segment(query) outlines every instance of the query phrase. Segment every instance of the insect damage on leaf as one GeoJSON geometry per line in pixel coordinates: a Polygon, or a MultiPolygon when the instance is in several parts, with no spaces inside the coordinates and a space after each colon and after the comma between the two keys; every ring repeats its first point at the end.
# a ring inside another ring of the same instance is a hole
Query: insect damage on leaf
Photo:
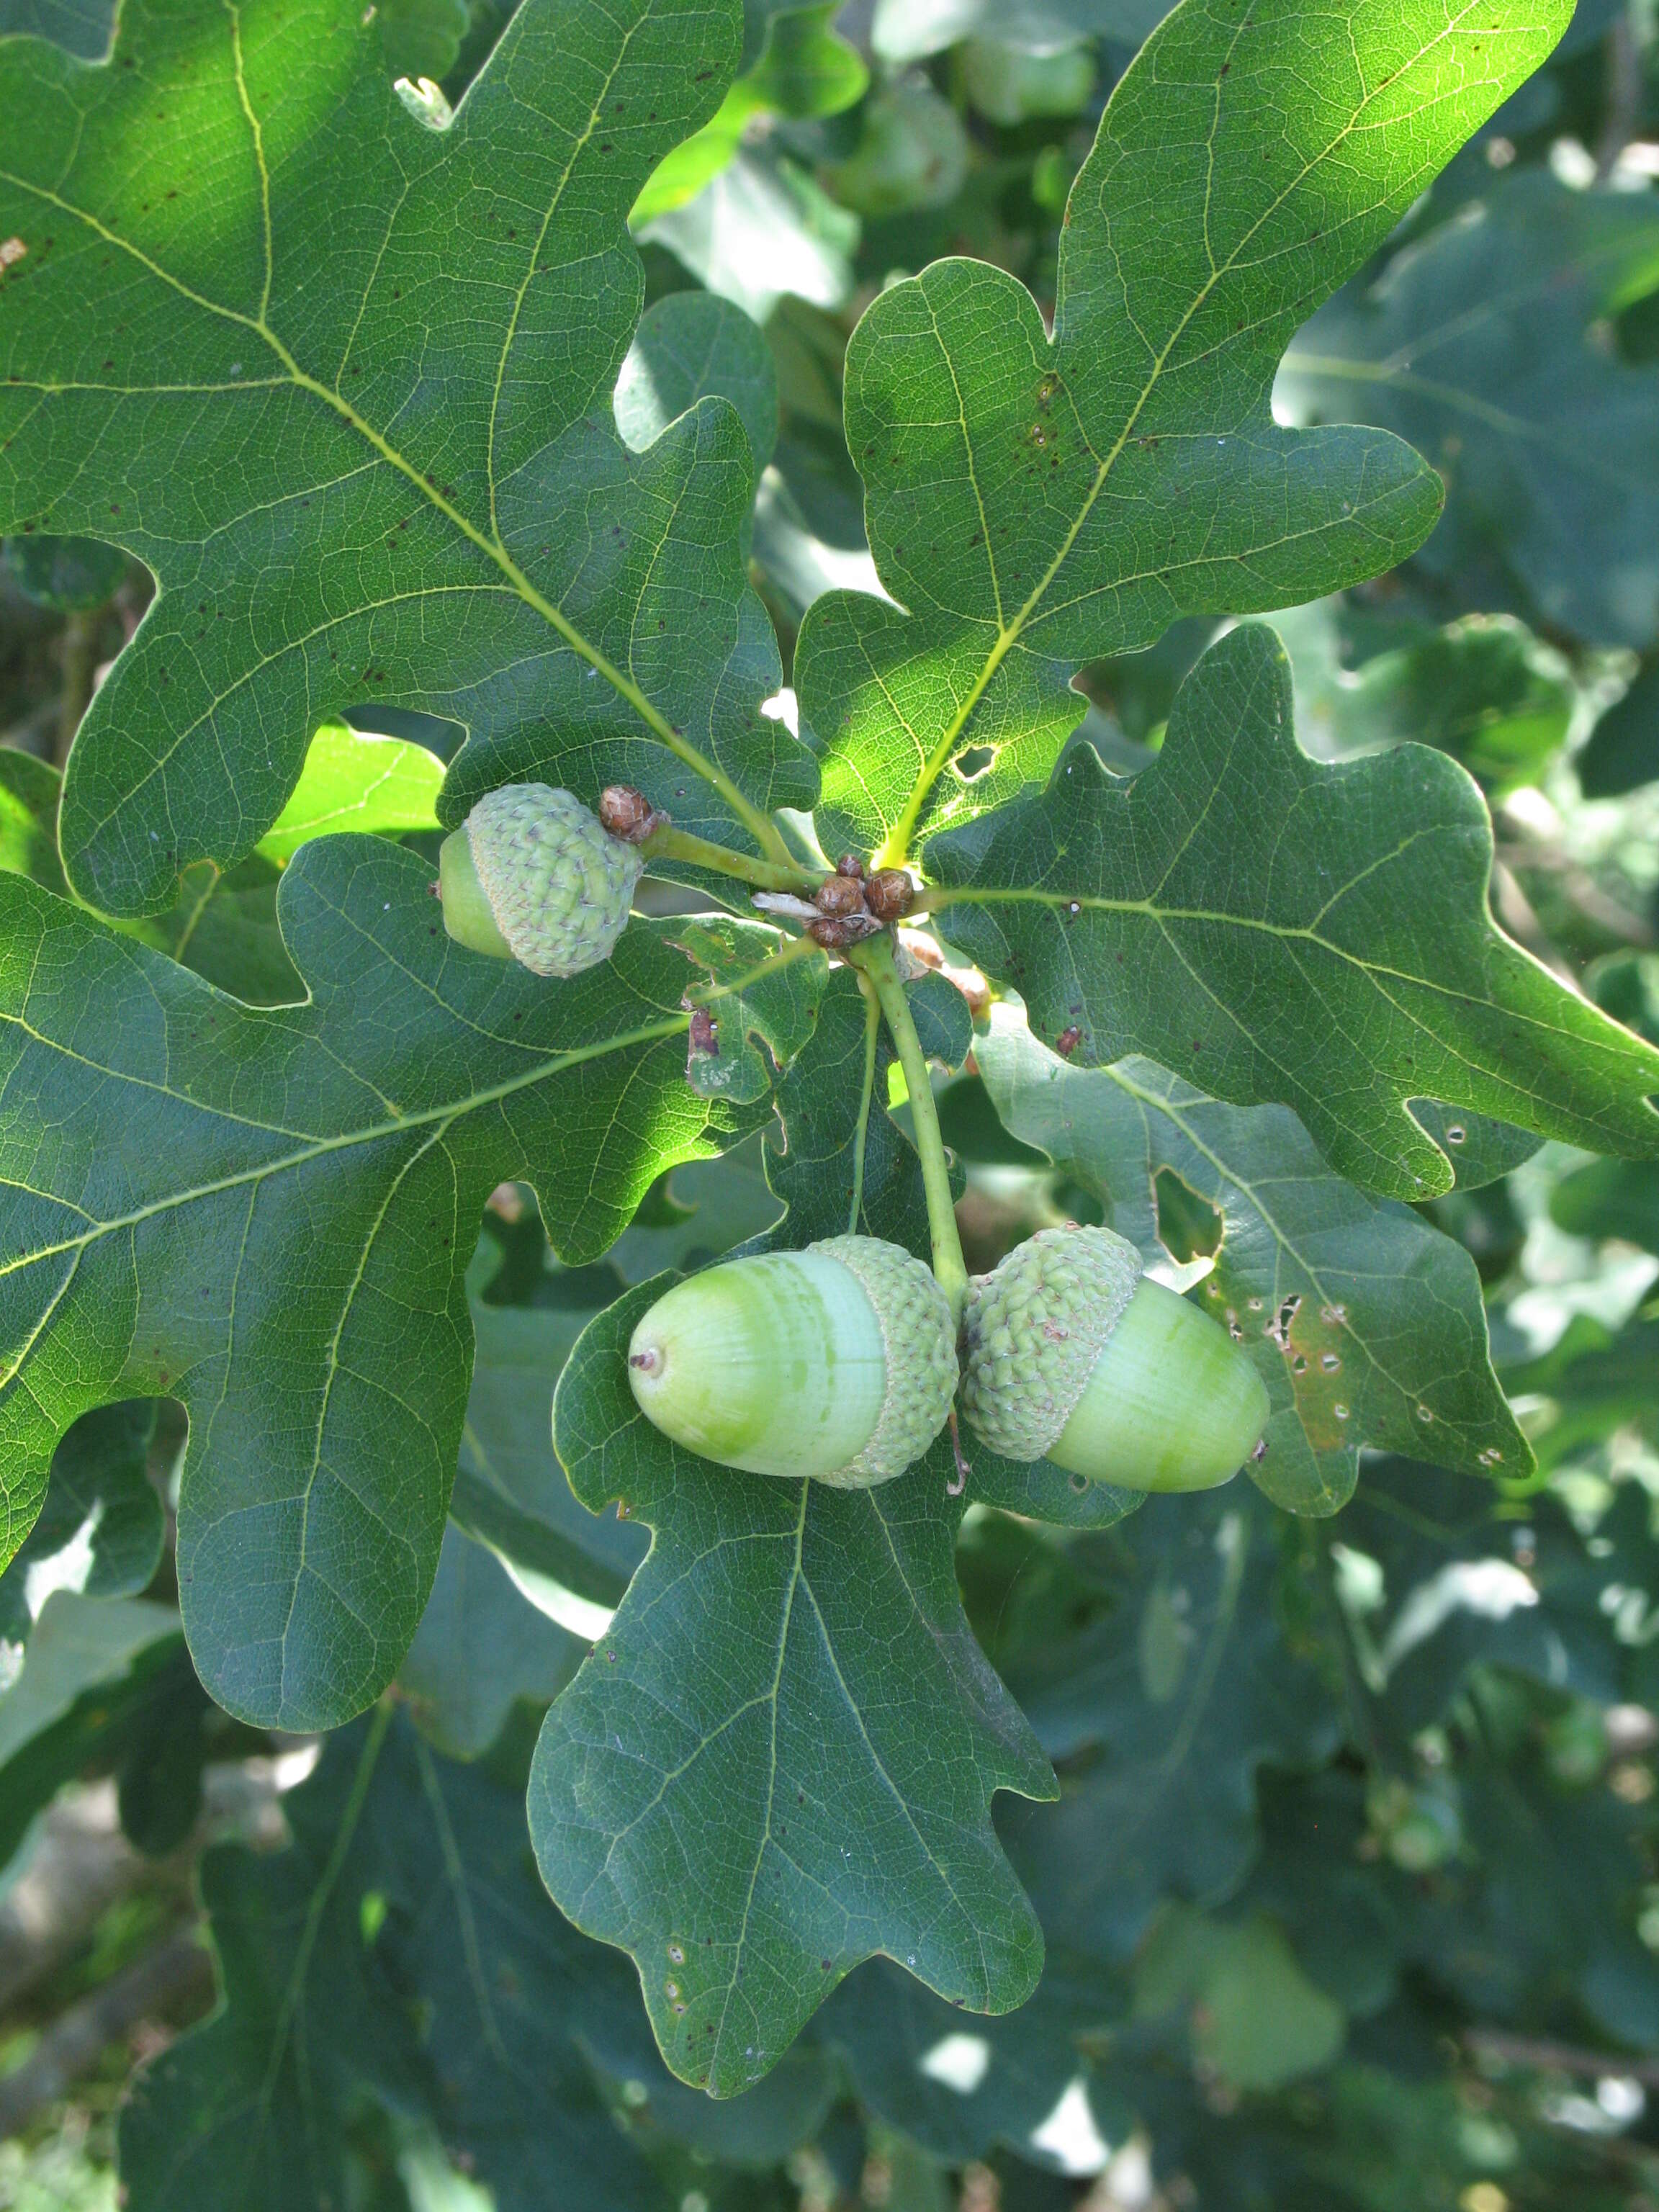
{"type": "Polygon", "coordinates": [[[942,887],[930,897],[949,933],[990,975],[1022,992],[1036,1030],[1053,1036],[1082,1012],[1085,1031],[1072,1065],[1101,1065],[1141,1052],[1211,1094],[1242,1105],[1274,1100],[1293,1107],[1334,1168],[1355,1181],[1399,1200],[1423,1199],[1452,1187],[1452,1164],[1406,1109],[1412,1097],[1432,1097],[1583,1145],[1638,1153],[1659,1152],[1659,1118],[1645,1100],[1659,1088],[1659,1053],[1600,1012],[1499,933],[1486,908],[1492,826],[1476,786],[1447,756],[1415,745],[1331,767],[1313,763],[1295,743],[1288,662],[1271,629],[1244,624],[1212,647],[1182,690],[1157,762],[1130,781],[1111,776],[1085,746],[1070,753],[1051,788],[933,842],[928,858],[942,887]]]}

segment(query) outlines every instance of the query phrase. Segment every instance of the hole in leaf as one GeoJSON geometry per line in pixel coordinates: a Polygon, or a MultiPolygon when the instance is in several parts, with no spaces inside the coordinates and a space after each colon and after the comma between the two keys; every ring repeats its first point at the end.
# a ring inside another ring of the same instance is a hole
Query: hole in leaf
{"type": "Polygon", "coordinates": [[[1184,1265],[1196,1258],[1213,1256],[1221,1245],[1225,1224],[1220,1212],[1169,1168],[1159,1170],[1153,1183],[1159,1242],[1176,1261],[1184,1265]]]}

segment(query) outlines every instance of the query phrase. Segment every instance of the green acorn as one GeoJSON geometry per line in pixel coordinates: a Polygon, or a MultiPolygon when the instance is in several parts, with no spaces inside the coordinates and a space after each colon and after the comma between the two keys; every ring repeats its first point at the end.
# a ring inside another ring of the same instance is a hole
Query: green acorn
{"type": "Polygon", "coordinates": [[[483,796],[440,848],[439,884],[446,929],[456,941],[478,952],[517,961],[542,976],[568,977],[606,960],[625,927],[644,860],[635,847],[611,835],[571,793],[538,783],[504,786],[483,796]]]}
{"type": "Polygon", "coordinates": [[[768,1254],[720,1264],[673,1286],[640,1320],[629,1344],[629,1379],[641,1411],[674,1442],[724,1465],[786,1478],[815,1477],[837,1487],[866,1487],[898,1475],[927,1449],[946,1421],[957,1383],[956,1330],[949,1301],[927,1268],[896,1246],[867,1237],[842,1236],[794,1251],[768,1254]]]}
{"type": "Polygon", "coordinates": [[[1104,1228],[1040,1231],[970,1286],[964,1317],[963,1410],[970,1425],[993,1450],[1017,1462],[1045,1458],[1087,1480],[1143,1490],[1182,1491],[1209,1488],[1228,1480],[1255,1451],[1269,1414],[1266,1388],[1246,1357],[1213,1320],[1160,1284],[1142,1278],[1139,1254],[1127,1241],[1104,1228]]]}

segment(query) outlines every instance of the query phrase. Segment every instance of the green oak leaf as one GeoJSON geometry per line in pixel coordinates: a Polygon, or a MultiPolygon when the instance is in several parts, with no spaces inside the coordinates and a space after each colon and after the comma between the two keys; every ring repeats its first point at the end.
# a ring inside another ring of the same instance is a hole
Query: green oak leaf
{"type": "Polygon", "coordinates": [[[1368,1462],[1356,1497],[1334,1533],[1346,1549],[1380,1569],[1380,1587],[1357,1575],[1339,1584],[1382,1716],[1401,1744],[1444,1719],[1473,1668],[1493,1665],[1604,1704],[1617,1703],[1626,1689],[1626,1655],[1615,1638],[1614,1622],[1624,1591],[1649,1579],[1655,1561],[1646,1527],[1648,1500],[1640,1483],[1626,1483],[1595,1532],[1601,1548],[1592,1551],[1559,1500],[1546,1490],[1528,1500],[1525,1521],[1500,1514],[1486,1487],[1389,1456],[1368,1462]]]}
{"type": "Polygon", "coordinates": [[[453,1522],[445,1534],[435,1577],[419,1628],[398,1671],[398,1684],[423,1734],[448,1758],[467,1759],[486,1753],[499,1737],[520,1698],[544,1708],[574,1673],[582,1650],[576,1638],[527,1600],[489,1549],[468,1539],[453,1522]]]}
{"type": "Polygon", "coordinates": [[[1492,848],[1491,823],[1475,784],[1445,755],[1413,745],[1328,767],[1310,761],[1295,742],[1289,662],[1270,629],[1246,623],[1212,645],[1182,688],[1158,758],[1130,781],[1111,776],[1086,746],[1071,749],[1049,788],[933,842],[928,860],[942,887],[927,896],[949,937],[1025,998],[1034,1032],[1050,1042],[1071,1031],[1076,1065],[1099,1066],[1141,1053],[1216,1098],[1289,1105],[1338,1172],[1390,1198],[1420,1200],[1451,1188],[1455,1169],[1407,1106],[1425,1097],[1604,1151],[1659,1152],[1659,1121],[1645,1097],[1659,1090],[1659,1054],[1563,985],[1497,931],[1486,902],[1492,848]]]}
{"type": "Polygon", "coordinates": [[[1225,1898],[1243,1877],[1255,1849],[1255,1776],[1261,1765],[1302,1765],[1328,1758],[1340,1739],[1337,1711],[1321,1670],[1281,1626],[1274,1603],[1281,1568],[1278,1527],[1265,1504],[1238,1484],[1200,1498],[1152,1498],[1120,1531],[1081,1541],[1101,1547],[1091,1561],[1112,1609],[1072,1635],[1039,1638],[1003,1662],[1011,1686],[1062,1774],[1062,1802],[1006,1824],[1017,1866],[1049,1923],[1077,1948],[1107,1958],[1125,1956],[1139,1939],[1160,1894],[1176,1893],[1204,1905],[1225,1898]]]}
{"type": "Polygon", "coordinates": [[[311,837],[352,830],[380,835],[433,830],[438,827],[436,803],[443,776],[443,763],[422,747],[392,738],[359,732],[346,724],[324,722],[312,735],[300,780],[284,808],[258,848],[259,854],[281,865],[311,837]]]}
{"type": "Polygon", "coordinates": [[[59,774],[52,764],[12,745],[0,744],[0,871],[24,875],[61,892],[65,887],[56,843],[56,820],[61,783],[59,774]]]}
{"type": "Polygon", "coordinates": [[[618,428],[631,449],[644,452],[681,416],[710,393],[726,398],[737,411],[746,433],[757,475],[771,459],[778,433],[778,380],[771,352],[764,335],[738,307],[713,295],[689,291],[669,294],[646,310],[617,379],[613,404],[618,428]]]}
{"type": "Polygon", "coordinates": [[[697,1001],[709,1000],[709,1027],[695,1027],[688,1046],[687,1081],[700,1095],[750,1107],[770,1098],[775,1066],[787,1062],[799,1042],[812,1030],[827,979],[828,962],[807,937],[798,938],[776,961],[756,960],[757,931],[752,922],[696,915],[668,928],[665,936],[708,978],[691,993],[697,1001]]]}
{"type": "Polygon", "coordinates": [[[222,15],[152,0],[123,10],[112,61],[94,68],[27,38],[0,47],[0,104],[32,119],[0,170],[0,234],[23,243],[0,280],[0,530],[112,538],[155,572],[159,596],[88,714],[69,765],[59,836],[71,882],[94,904],[127,915],[162,909],[192,860],[238,861],[279,817],[317,723],[368,698],[449,718],[468,730],[442,805],[452,823],[490,785],[540,776],[592,798],[612,779],[639,784],[688,826],[776,840],[764,811],[813,803],[817,772],[806,750],[758,708],[780,682],[775,642],[739,558],[755,471],[741,422],[720,399],[702,400],[638,455],[617,434],[610,394],[638,318],[642,276],[626,231],[627,208],[656,160],[711,112],[738,55],[736,0],[526,0],[446,128],[417,120],[386,81],[376,28],[356,0],[256,0],[222,15]],[[138,172],[130,149],[161,117],[138,172]]]}
{"type": "Polygon", "coordinates": [[[919,1162],[911,1141],[887,1109],[889,1073],[896,1057],[873,1000],[862,995],[854,972],[842,966],[830,975],[812,1037],[781,1076],[776,1099],[784,1129],[781,1145],[768,1158],[768,1182],[789,1208],[785,1239],[792,1247],[846,1233],[884,1236],[921,1255],[928,1252],[927,1220],[919,1162]]]}
{"type": "Polygon", "coordinates": [[[88,612],[105,605],[126,574],[126,559],[117,548],[94,539],[35,536],[9,539],[3,549],[5,565],[27,598],[58,613],[88,612]]]}
{"type": "Polygon", "coordinates": [[[519,1791],[483,1769],[442,1760],[386,1706],[326,1746],[319,1771],[283,1802],[294,1841],[276,1854],[221,1844],[206,1856],[200,1877],[222,1990],[215,2014],[170,2045],[138,2078],[120,2120],[120,2170],[133,2212],[309,2212],[348,2203],[349,2134],[364,2102],[427,2120],[441,2142],[470,2162],[502,2212],[666,2211],[672,2200],[616,2124],[576,2035],[586,2012],[627,2001],[612,1960],[576,1936],[545,1904],[525,1849],[519,1791]]]}
{"type": "MultiPolygon", "coordinates": [[[[227,1709],[260,1725],[336,1725],[379,1694],[414,1633],[434,1573],[461,1429],[471,1346],[463,1279],[486,1195],[505,1176],[532,1183],[556,1250],[574,1263],[601,1254],[665,1167],[719,1149],[765,1115],[697,1096],[684,1082],[687,963],[653,924],[631,927],[611,962],[559,986],[454,946],[442,930],[424,863],[380,840],[346,835],[313,841],[284,872],[277,904],[287,944],[311,991],[303,1006],[252,1011],[17,876],[0,876],[0,1089],[34,1108],[0,1131],[0,1462],[8,1557],[34,1520],[56,1437],[87,1407],[138,1393],[176,1395],[191,1417],[179,1498],[178,1567],[185,1626],[203,1681],[227,1709]]],[[[753,928],[757,958],[777,940],[753,928]]]]}
{"type": "Polygon", "coordinates": [[[1280,399],[1301,419],[1360,416],[1414,440],[1441,469],[1448,485],[1446,520],[1419,559],[1455,590],[1494,568],[1553,624],[1594,641],[1648,647],[1659,634],[1659,451],[1654,368],[1624,365],[1596,337],[1597,324],[1659,285],[1659,220],[1649,195],[1571,191],[1544,171],[1516,172],[1486,184],[1480,201],[1398,255],[1369,286],[1358,283],[1333,301],[1294,344],[1280,381],[1280,399]]]}
{"type": "Polygon", "coordinates": [[[141,1598],[88,1596],[63,1587],[46,1600],[21,1664],[0,1694],[0,1871],[9,1866],[34,1819],[68,1783],[118,1762],[131,1741],[175,1707],[191,1677],[174,1609],[141,1598]]]}
{"type": "MultiPolygon", "coordinates": [[[[411,743],[358,733],[344,724],[324,724],[313,733],[299,783],[278,821],[256,852],[227,872],[204,860],[184,870],[172,909],[126,925],[131,933],[249,1005],[290,1003],[304,997],[304,985],[283,949],[275,910],[280,866],[310,837],[355,829],[391,835],[436,827],[434,803],[444,771],[434,757],[411,743]]],[[[67,889],[56,842],[61,777],[52,765],[9,747],[0,746],[0,869],[24,874],[60,893],[67,889]]]]}
{"type": "Polygon", "coordinates": [[[50,1594],[64,1588],[89,1597],[135,1597],[147,1587],[160,1563],[166,1532],[166,1511],[160,1491],[149,1477],[148,1459],[157,1422],[154,1401],[134,1400],[97,1408],[82,1416],[65,1434],[53,1456],[46,1500],[31,1532],[0,1577],[0,1644],[25,1643],[50,1594]]]}
{"type": "Polygon", "coordinates": [[[1371,1199],[1332,1172],[1292,1114],[1282,1107],[1238,1108],[1218,1103],[1146,1060],[1130,1058],[1095,1071],[1073,1067],[1036,1041],[1008,1009],[998,1007],[975,1057],[1004,1123],[1103,1202],[1107,1221],[1152,1260],[1160,1258],[1158,1176],[1169,1171],[1221,1214],[1224,1231],[1211,1275],[1191,1295],[1242,1341],[1273,1402],[1263,1457],[1249,1470],[1273,1502],[1293,1511],[1333,1513],[1352,1495],[1361,1449],[1390,1449],[1446,1466],[1520,1477],[1531,1472],[1533,1457],[1491,1369],[1480,1282],[1469,1254],[1407,1207],[1371,1199]]]}
{"type": "Polygon", "coordinates": [[[1048,769],[1084,708],[1069,680],[1082,661],[1148,645],[1182,614],[1261,611],[1315,598],[1393,566],[1428,535],[1442,502],[1435,473],[1411,448],[1375,430],[1283,428],[1270,412],[1273,374],[1295,329],[1368,257],[1457,147],[1547,53],[1571,15],[1571,0],[1503,0],[1473,15],[1431,0],[1349,0],[1311,14],[1300,0],[1187,0],[1153,33],[1115,88],[1064,217],[1052,342],[1031,295],[1012,277],[975,261],[945,260],[884,291],[860,321],[846,357],[846,442],[865,479],[869,543],[891,604],[841,591],[821,598],[803,623],[794,668],[803,717],[823,744],[823,835],[901,862],[916,842],[1001,801],[1048,769]]]}
{"type": "Polygon", "coordinates": [[[818,2033],[842,2054],[863,2102],[932,2154],[956,2165],[984,2156],[999,2142],[1042,2168],[1062,2164],[1045,2132],[1065,2099],[1081,2091],[1097,2130],[1110,2141],[1122,2141],[1131,2124],[1109,2086],[1089,2076],[1076,2041],[1080,2031],[1098,2027],[1115,2011],[1117,1994],[1092,1960],[1074,1964],[1065,1954],[1063,1930],[1051,1931],[1042,1982],[1018,2014],[1006,2019],[968,2019],[887,1961],[872,1961],[850,1978],[824,2009],[818,2033]]]}
{"type": "Polygon", "coordinates": [[[1595,1238],[1618,1238],[1659,1254],[1659,1164],[1603,1159],[1588,1163],[1569,1173],[1551,1190],[1548,1211],[1553,1223],[1573,1235],[1595,1238]]]}
{"type": "Polygon", "coordinates": [[[841,1978],[866,1956],[883,1951],[954,2003],[998,2013],[1023,2003],[1042,1970],[1042,1935],[989,1825],[992,1793],[1050,1794],[1048,1765],[975,1641],[962,1610],[951,1559],[962,1503],[946,1496],[948,1439],[897,1480],[851,1492],[720,1468],[675,1447],[640,1415],[627,1384],[625,1347],[636,1321],[666,1285],[660,1280],[631,1291],[590,1324],[559,1381],[555,1440],[575,1493],[595,1512],[619,1498],[655,1532],[652,1548],[599,1644],[547,1717],[531,1779],[530,1824],[544,1881],[576,1925],[632,1953],[659,2045],[674,2073],[719,2096],[732,2095],[767,2073],[841,1978]]]}
{"type": "Polygon", "coordinates": [[[1623,697],[1598,720],[1589,740],[1574,762],[1586,797],[1602,798],[1619,795],[1659,779],[1659,657],[1648,659],[1623,697]]]}
{"type": "Polygon", "coordinates": [[[574,1499],[551,1446],[551,1407],[556,1378],[591,1315],[591,1310],[497,1307],[473,1304],[475,1347],[472,1376],[451,1505],[452,1522],[498,1556],[516,1583],[550,1615],[576,1632],[599,1633],[647,1548],[646,1532],[611,1517],[596,1518],[574,1499]]]}
{"type": "MultiPolygon", "coordinates": [[[[283,948],[276,915],[276,893],[280,877],[276,865],[257,852],[226,872],[210,861],[194,862],[179,878],[175,902],[167,912],[122,925],[135,939],[153,946],[247,1004],[281,1005],[303,998],[304,986],[283,948]]],[[[56,836],[62,779],[56,768],[13,747],[0,745],[0,871],[23,875],[60,894],[67,892],[56,836]]]]}

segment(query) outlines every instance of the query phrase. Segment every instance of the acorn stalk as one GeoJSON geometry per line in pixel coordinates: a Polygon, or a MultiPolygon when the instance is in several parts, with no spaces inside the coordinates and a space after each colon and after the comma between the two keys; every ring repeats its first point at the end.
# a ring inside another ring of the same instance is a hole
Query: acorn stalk
{"type": "Polygon", "coordinates": [[[969,1424],[994,1451],[1014,1460],[1047,1459],[1089,1481],[1164,1492],[1206,1489],[1229,1480],[1253,1453],[1270,1413],[1266,1387],[1248,1358],[1215,1321],[1162,1285],[1144,1278],[1138,1251],[1105,1228],[1041,1231],[969,1287],[964,1315],[964,1411],[969,1424]]]}
{"type": "Polygon", "coordinates": [[[961,1316],[969,1285],[955,1215],[949,1168],[926,1056],[894,960],[890,933],[884,931],[859,948],[854,957],[874,992],[903,1069],[911,1109],[914,1136],[921,1169],[929,1222],[933,1273],[957,1317],[961,1316]]]}
{"type": "Polygon", "coordinates": [[[899,1248],[872,1238],[848,1235],[799,1250],[763,1255],[719,1265],[673,1286],[640,1320],[629,1346],[629,1381],[641,1413],[673,1441],[720,1464],[783,1478],[814,1477],[838,1487],[866,1487],[899,1474],[927,1449],[946,1421],[957,1378],[954,1322],[948,1301],[927,1268],[899,1248]]]}

